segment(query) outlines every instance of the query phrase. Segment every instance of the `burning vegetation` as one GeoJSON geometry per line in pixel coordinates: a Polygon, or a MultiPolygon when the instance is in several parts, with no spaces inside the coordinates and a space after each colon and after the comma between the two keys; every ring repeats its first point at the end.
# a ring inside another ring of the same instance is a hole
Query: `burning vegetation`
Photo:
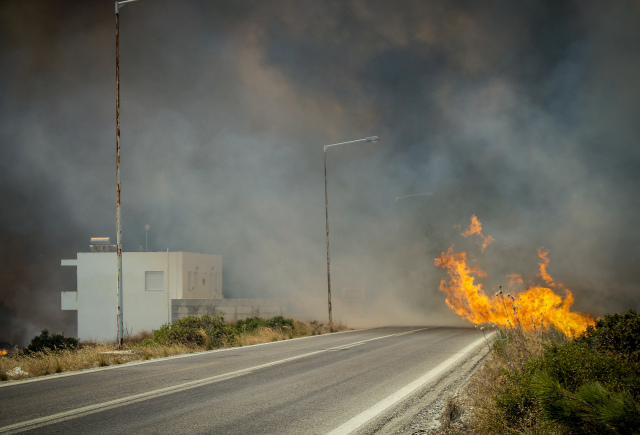
{"type": "MultiPolygon", "coordinates": [[[[486,273],[478,267],[469,265],[466,252],[456,252],[452,246],[435,259],[435,265],[447,271],[449,278],[441,280],[439,289],[446,293],[446,304],[459,315],[477,325],[484,324],[492,324],[509,327],[519,325],[526,330],[530,330],[552,326],[571,337],[575,337],[595,323],[593,317],[570,311],[574,300],[570,290],[559,283],[554,282],[546,270],[549,263],[548,252],[541,248],[538,249],[539,263],[539,276],[544,284],[531,286],[524,291],[517,293],[511,292],[504,294],[501,287],[492,297],[487,296],[481,284],[475,279],[487,277],[486,273]],[[564,293],[564,297],[555,292],[557,291],[564,293]]],[[[483,239],[482,252],[494,240],[492,236],[483,236],[480,220],[474,215],[471,219],[471,227],[460,235],[467,237],[476,234],[483,239]]],[[[519,274],[508,275],[510,291],[515,285],[524,283],[519,274]]]]}

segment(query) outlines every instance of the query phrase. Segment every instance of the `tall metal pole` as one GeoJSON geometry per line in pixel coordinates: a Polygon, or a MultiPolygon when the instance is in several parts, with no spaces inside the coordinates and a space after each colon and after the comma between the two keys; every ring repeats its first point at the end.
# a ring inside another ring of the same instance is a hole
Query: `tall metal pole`
{"type": "Polygon", "coordinates": [[[324,146],[324,172],[325,194],[325,201],[326,223],[326,239],[327,261],[327,271],[328,293],[328,308],[329,326],[332,327],[332,313],[331,290],[330,267],[330,260],[329,237],[329,225],[328,202],[327,175],[327,169],[326,160],[327,162],[326,152],[327,146],[324,146]]]}
{"type": "Polygon", "coordinates": [[[328,296],[328,309],[329,325],[332,329],[332,313],[331,290],[330,265],[329,231],[328,195],[327,182],[327,161],[326,152],[327,148],[340,145],[357,142],[373,142],[380,139],[376,136],[372,136],[366,138],[344,142],[327,145],[324,145],[324,171],[325,193],[325,202],[326,224],[326,237],[327,259],[327,274],[328,296]]]}
{"type": "Polygon", "coordinates": [[[123,349],[123,291],[122,283],[123,279],[122,274],[122,242],[121,219],[121,195],[120,172],[120,94],[119,71],[119,2],[115,1],[116,39],[116,221],[117,259],[117,340],[116,349],[123,349]]]}
{"type": "Polygon", "coordinates": [[[116,349],[123,349],[123,288],[122,265],[122,242],[121,219],[121,196],[120,173],[120,94],[119,71],[119,7],[124,4],[133,2],[138,0],[124,0],[115,2],[115,22],[116,44],[116,57],[115,61],[116,65],[116,228],[117,258],[117,340],[116,349]]]}

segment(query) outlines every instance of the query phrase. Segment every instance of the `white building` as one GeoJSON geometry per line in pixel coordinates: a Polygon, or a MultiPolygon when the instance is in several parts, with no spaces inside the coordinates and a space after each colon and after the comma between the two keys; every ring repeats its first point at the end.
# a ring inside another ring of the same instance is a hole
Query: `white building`
{"type": "MultiPolygon", "coordinates": [[[[184,252],[122,252],[123,317],[124,333],[132,335],[142,331],[150,331],[172,321],[172,301],[193,299],[204,300],[222,299],[222,256],[184,252]]],[[[77,328],[79,340],[114,341],[117,334],[117,261],[116,252],[109,252],[111,244],[92,245],[92,251],[100,252],[77,253],[77,259],[66,259],[61,262],[62,266],[75,266],[77,275],[77,291],[61,292],[61,310],[77,310],[77,328]]]]}
{"type": "MultiPolygon", "coordinates": [[[[223,314],[226,320],[233,321],[253,316],[267,318],[281,315],[293,317],[300,320],[320,320],[326,318],[327,303],[326,298],[223,298],[222,285],[222,256],[168,251],[164,252],[123,252],[122,256],[124,337],[144,331],[151,331],[186,316],[194,316],[223,314]]],[[[90,248],[91,252],[77,253],[77,259],[62,259],[62,266],[76,266],[77,290],[61,292],[61,310],[77,310],[77,338],[83,341],[115,342],[117,334],[117,255],[108,238],[92,238],[90,248]]],[[[341,321],[351,313],[357,313],[362,302],[362,290],[356,303],[347,298],[336,298],[333,302],[334,319],[341,321]]]]}

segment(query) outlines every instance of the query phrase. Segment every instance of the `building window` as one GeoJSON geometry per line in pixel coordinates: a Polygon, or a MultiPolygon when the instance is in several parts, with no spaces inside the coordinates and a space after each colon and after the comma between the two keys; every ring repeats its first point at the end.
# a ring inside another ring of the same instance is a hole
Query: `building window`
{"type": "Polygon", "coordinates": [[[164,287],[164,271],[145,271],[145,291],[163,291],[164,287]]]}

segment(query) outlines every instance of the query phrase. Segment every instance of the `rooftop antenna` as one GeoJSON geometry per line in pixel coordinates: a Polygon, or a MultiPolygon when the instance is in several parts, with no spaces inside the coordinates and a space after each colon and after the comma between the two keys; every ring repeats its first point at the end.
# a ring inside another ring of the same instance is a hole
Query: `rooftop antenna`
{"type": "Polygon", "coordinates": [[[145,252],[148,252],[148,230],[150,229],[150,225],[148,224],[146,224],[145,227],[145,252]]]}

